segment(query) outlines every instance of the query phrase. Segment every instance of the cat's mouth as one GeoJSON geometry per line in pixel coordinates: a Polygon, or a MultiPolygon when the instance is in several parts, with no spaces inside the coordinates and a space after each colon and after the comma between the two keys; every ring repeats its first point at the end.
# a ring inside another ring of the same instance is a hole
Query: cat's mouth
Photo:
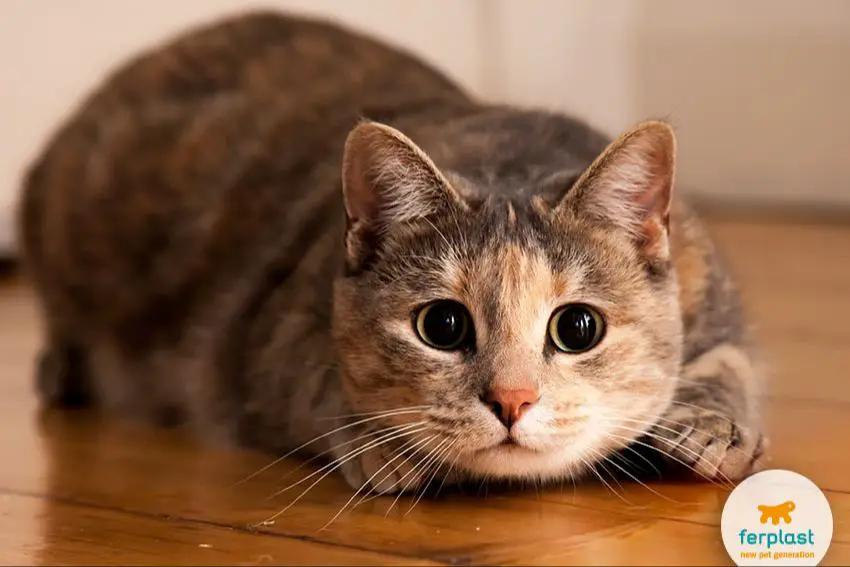
{"type": "Polygon", "coordinates": [[[500,438],[492,439],[490,443],[463,455],[458,462],[458,466],[467,471],[474,477],[509,479],[538,477],[542,479],[561,476],[579,465],[576,448],[568,443],[561,446],[544,443],[537,444],[534,438],[526,439],[524,435],[509,435],[505,432],[500,438]]]}
{"type": "Polygon", "coordinates": [[[536,452],[535,449],[524,444],[519,441],[511,435],[507,435],[502,441],[484,449],[484,451],[500,450],[511,451],[523,451],[536,452]]]}

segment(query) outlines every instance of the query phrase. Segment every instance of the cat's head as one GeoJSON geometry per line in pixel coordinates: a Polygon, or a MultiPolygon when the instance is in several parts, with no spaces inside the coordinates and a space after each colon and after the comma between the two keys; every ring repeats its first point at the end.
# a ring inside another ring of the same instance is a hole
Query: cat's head
{"type": "Polygon", "coordinates": [[[455,171],[441,171],[423,151],[399,131],[377,123],[362,123],[348,136],[343,171],[347,217],[345,274],[335,284],[334,333],[346,395],[354,411],[373,414],[372,428],[387,428],[384,438],[421,455],[429,452],[467,474],[495,478],[564,478],[611,454],[641,434],[670,403],[679,367],[682,330],[675,276],[669,253],[669,211],[674,172],[675,140],[670,126],[647,121],[617,139],[556,199],[538,197],[522,203],[501,198],[481,199],[455,171]]]}

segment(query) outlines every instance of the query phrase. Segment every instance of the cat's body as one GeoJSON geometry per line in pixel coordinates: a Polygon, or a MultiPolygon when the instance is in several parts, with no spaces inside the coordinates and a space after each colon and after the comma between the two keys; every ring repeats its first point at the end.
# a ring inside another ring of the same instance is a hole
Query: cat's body
{"type": "Polygon", "coordinates": [[[423,454],[435,455],[418,477],[453,458],[460,475],[565,477],[639,437],[711,477],[747,475],[763,451],[755,404],[759,385],[734,289],[696,216],[677,202],[668,210],[674,145],[664,126],[653,123],[614,144],[578,121],[555,114],[479,104],[445,78],[408,56],[327,24],[261,12],[193,31],[121,68],[65,125],[28,174],[21,213],[25,260],[44,305],[47,335],[38,378],[44,401],[61,405],[87,403],[165,423],[188,423],[202,435],[280,454],[346,423],[365,419],[306,448],[339,456],[371,440],[386,440],[342,466],[348,481],[393,489],[404,468],[383,465],[407,442],[407,467],[423,454]],[[595,305],[607,332],[589,352],[560,352],[547,337],[552,311],[571,300],[595,305]],[[460,347],[430,348],[423,338],[422,306],[446,298],[464,306],[470,329],[460,347]],[[596,198],[625,179],[647,188],[638,208],[596,198]],[[626,407],[632,412],[612,435],[582,433],[581,428],[606,430],[626,407]],[[386,412],[410,407],[397,415],[333,419],[342,415],[386,412]]]}

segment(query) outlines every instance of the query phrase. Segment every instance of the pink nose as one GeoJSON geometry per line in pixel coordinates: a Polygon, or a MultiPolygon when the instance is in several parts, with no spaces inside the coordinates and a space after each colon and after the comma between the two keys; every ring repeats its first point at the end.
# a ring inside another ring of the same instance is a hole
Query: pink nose
{"type": "Polygon", "coordinates": [[[493,388],[482,397],[482,401],[487,404],[504,425],[509,429],[538,401],[539,397],[538,391],[531,389],[513,389],[493,388]]]}

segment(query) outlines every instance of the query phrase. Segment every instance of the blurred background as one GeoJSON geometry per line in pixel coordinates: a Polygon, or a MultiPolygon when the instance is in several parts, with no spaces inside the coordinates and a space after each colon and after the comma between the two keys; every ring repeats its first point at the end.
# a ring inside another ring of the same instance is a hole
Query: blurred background
{"type": "Polygon", "coordinates": [[[439,67],[478,96],[497,101],[543,106],[579,115],[611,135],[646,117],[672,120],[680,133],[680,189],[712,205],[826,211],[850,210],[850,0],[767,0],[692,2],[665,0],[289,0],[250,2],[235,0],[73,0],[3,0],[0,4],[0,68],[4,73],[0,97],[0,254],[15,253],[12,221],[21,171],[66,112],[111,68],[133,53],[195,24],[248,8],[274,7],[330,17],[410,49],[439,67]]]}

